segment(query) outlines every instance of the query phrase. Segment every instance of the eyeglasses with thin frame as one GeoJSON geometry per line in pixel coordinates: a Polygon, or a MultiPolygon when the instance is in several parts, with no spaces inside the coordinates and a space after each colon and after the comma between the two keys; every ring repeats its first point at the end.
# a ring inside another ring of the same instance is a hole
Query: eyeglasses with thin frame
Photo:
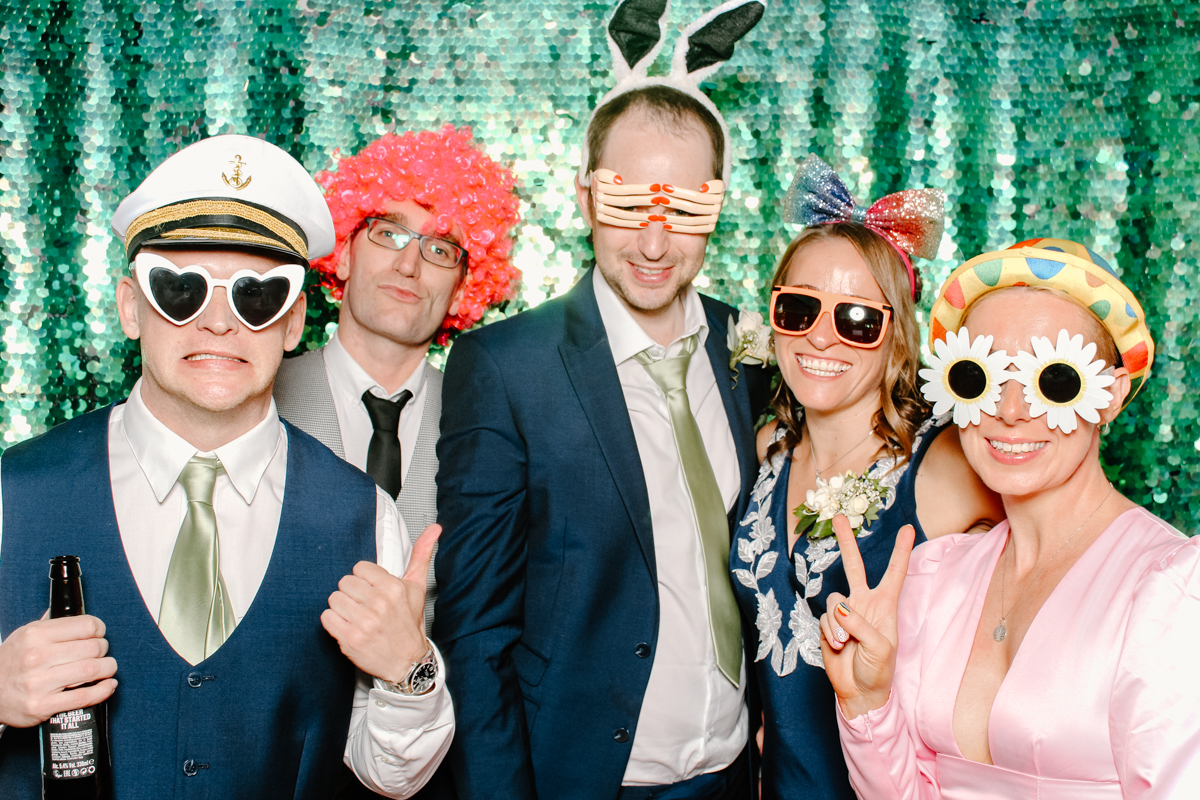
{"type": "Polygon", "coordinates": [[[816,326],[823,314],[830,314],[835,334],[839,340],[848,345],[865,349],[874,349],[882,343],[892,312],[890,305],[851,296],[833,294],[796,286],[774,286],[772,293],[770,320],[772,329],[777,333],[794,336],[807,334],[816,326]]]}
{"type": "Polygon", "coordinates": [[[257,331],[269,326],[283,317],[296,301],[303,288],[305,268],[297,264],[283,264],[263,273],[248,269],[239,270],[227,280],[216,279],[201,265],[179,266],[157,254],[143,252],[137,254],[131,266],[143,294],[160,315],[177,326],[185,325],[198,317],[210,303],[216,288],[224,287],[228,304],[239,321],[251,330],[257,331]]]}
{"type": "Polygon", "coordinates": [[[465,249],[447,240],[432,236],[420,234],[393,220],[369,216],[365,221],[367,226],[367,236],[370,241],[389,250],[402,251],[413,240],[418,241],[421,256],[426,262],[445,269],[454,269],[464,262],[467,254],[465,249]]]}

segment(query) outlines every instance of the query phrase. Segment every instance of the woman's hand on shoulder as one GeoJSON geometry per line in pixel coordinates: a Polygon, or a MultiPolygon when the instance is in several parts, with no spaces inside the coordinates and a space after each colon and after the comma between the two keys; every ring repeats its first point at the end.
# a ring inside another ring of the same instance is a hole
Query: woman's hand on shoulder
{"type": "Polygon", "coordinates": [[[756,435],[756,448],[758,460],[760,464],[765,460],[767,450],[777,427],[779,423],[777,419],[773,419],[768,422],[760,429],[756,435]]]}
{"type": "Polygon", "coordinates": [[[962,449],[959,427],[950,424],[941,431],[930,445],[919,467],[915,484],[915,495],[918,519],[927,538],[932,539],[946,534],[966,532],[983,532],[993,527],[1006,517],[1000,496],[987,487],[971,467],[962,449]]]}
{"type": "Polygon", "coordinates": [[[873,590],[869,587],[863,562],[854,535],[845,517],[838,515],[833,522],[850,591],[849,598],[833,592],[827,598],[827,612],[820,618],[821,644],[824,666],[845,716],[850,720],[887,703],[892,687],[898,641],[898,608],[900,592],[905,579],[915,535],[912,525],[903,526],[898,532],[892,556],[884,576],[873,590]]]}

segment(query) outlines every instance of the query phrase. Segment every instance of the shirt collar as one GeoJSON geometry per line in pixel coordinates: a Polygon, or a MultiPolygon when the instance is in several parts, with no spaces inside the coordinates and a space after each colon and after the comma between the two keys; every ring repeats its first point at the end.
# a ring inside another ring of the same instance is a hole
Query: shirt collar
{"type": "Polygon", "coordinates": [[[189,460],[196,454],[218,457],[233,486],[248,504],[252,502],[265,471],[283,442],[284,432],[273,400],[265,418],[248,432],[210,453],[202,453],[156,418],[145,405],[140,393],[142,382],[139,378],[125,404],[123,419],[124,432],[133,454],[159,502],[163,502],[189,460]]]}
{"type": "Polygon", "coordinates": [[[597,268],[593,272],[593,285],[600,314],[616,364],[620,364],[649,349],[652,357],[661,358],[673,349],[678,349],[678,343],[687,336],[698,335],[698,350],[703,350],[709,330],[700,296],[695,287],[689,284],[683,295],[684,320],[682,334],[665,348],[655,342],[641,327],[597,268]]]}
{"type": "Polygon", "coordinates": [[[327,370],[333,386],[341,389],[355,402],[359,402],[363,393],[369,390],[375,396],[387,399],[394,399],[405,390],[410,391],[415,399],[424,386],[427,376],[425,359],[421,361],[410,376],[395,393],[389,395],[384,387],[380,386],[353,357],[346,349],[336,331],[325,346],[325,358],[327,370]]]}

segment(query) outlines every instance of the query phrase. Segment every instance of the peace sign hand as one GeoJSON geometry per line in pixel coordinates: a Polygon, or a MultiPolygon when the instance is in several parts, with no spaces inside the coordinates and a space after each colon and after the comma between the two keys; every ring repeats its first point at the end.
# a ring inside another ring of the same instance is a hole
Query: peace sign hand
{"type": "Polygon", "coordinates": [[[875,589],[868,587],[865,569],[856,540],[846,518],[840,514],[832,520],[850,590],[849,598],[836,593],[828,595],[827,606],[830,610],[820,618],[821,646],[825,668],[846,718],[852,719],[885,704],[891,692],[897,644],[897,611],[900,592],[903,585],[915,536],[914,528],[908,524],[898,531],[892,556],[884,576],[875,589]]]}

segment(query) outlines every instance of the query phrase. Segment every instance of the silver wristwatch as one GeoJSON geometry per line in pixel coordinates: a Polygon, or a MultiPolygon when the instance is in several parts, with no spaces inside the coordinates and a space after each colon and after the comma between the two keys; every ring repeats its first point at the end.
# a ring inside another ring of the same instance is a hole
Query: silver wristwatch
{"type": "Polygon", "coordinates": [[[427,694],[434,688],[438,675],[438,662],[431,645],[425,655],[411,667],[406,677],[399,683],[378,679],[381,684],[388,690],[402,695],[415,696],[427,694]]]}

